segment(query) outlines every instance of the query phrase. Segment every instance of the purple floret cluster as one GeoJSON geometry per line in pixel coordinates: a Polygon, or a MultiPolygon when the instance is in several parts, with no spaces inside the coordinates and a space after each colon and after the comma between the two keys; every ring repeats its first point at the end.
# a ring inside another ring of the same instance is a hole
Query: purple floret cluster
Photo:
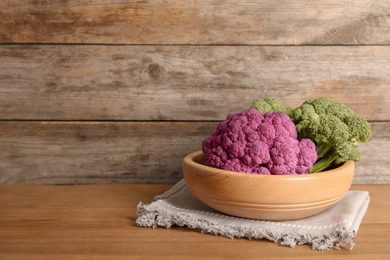
{"type": "Polygon", "coordinates": [[[297,132],[294,124],[288,115],[280,112],[271,112],[264,114],[257,110],[252,108],[242,112],[228,115],[226,120],[221,122],[214,133],[202,142],[202,148],[204,155],[204,164],[213,167],[236,172],[241,172],[259,174],[273,174],[277,175],[298,174],[302,174],[306,173],[310,170],[317,159],[317,156],[315,144],[309,139],[304,139],[298,140],[297,132]]]}

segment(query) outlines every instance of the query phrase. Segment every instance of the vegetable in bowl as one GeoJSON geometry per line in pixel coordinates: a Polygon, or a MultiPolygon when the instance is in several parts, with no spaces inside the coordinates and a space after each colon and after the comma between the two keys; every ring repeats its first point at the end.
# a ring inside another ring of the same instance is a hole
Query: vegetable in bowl
{"type": "Polygon", "coordinates": [[[268,98],[258,99],[253,103],[253,107],[262,112],[262,113],[273,112],[282,112],[290,116],[294,110],[290,107],[284,104],[279,100],[275,98],[271,97],[266,97],[268,98]]]}
{"type": "Polygon", "coordinates": [[[367,120],[354,113],[352,109],[343,104],[326,97],[321,97],[305,101],[301,106],[294,109],[290,108],[274,98],[257,99],[252,106],[262,112],[279,111],[284,111],[290,116],[296,127],[298,134],[298,139],[305,138],[309,138],[316,144],[317,160],[310,171],[310,173],[319,172],[349,160],[360,161],[360,155],[357,149],[359,143],[366,142],[371,135],[371,127],[367,120]]]}
{"type": "Polygon", "coordinates": [[[299,140],[295,125],[291,119],[287,114],[280,112],[271,112],[263,114],[257,109],[252,108],[242,112],[228,115],[226,119],[220,123],[213,134],[203,141],[202,148],[204,155],[204,164],[208,166],[230,171],[251,173],[258,174],[272,174],[279,175],[302,174],[309,172],[317,158],[315,143],[306,137],[299,140]]]}

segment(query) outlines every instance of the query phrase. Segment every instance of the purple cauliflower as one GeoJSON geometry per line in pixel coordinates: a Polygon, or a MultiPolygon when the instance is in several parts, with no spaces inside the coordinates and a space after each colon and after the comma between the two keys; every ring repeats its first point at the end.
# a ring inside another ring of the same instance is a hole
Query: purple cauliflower
{"type": "Polygon", "coordinates": [[[298,140],[297,132],[294,124],[288,115],[281,112],[270,112],[263,115],[259,110],[251,108],[243,112],[228,115],[226,120],[222,121],[213,134],[203,141],[202,148],[204,155],[204,164],[213,167],[236,172],[242,172],[258,174],[273,174],[277,175],[298,174],[307,173],[311,169],[317,158],[316,148],[314,143],[309,139],[298,140]]]}

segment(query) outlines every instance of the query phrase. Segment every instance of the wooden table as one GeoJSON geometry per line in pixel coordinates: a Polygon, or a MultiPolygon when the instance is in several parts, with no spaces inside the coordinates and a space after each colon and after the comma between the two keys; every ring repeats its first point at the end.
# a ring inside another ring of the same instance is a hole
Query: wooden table
{"type": "Polygon", "coordinates": [[[357,246],[351,251],[345,249],[339,250],[317,251],[307,245],[290,248],[265,240],[232,239],[200,233],[199,231],[176,227],[168,229],[160,228],[156,229],[137,227],[135,223],[136,216],[136,207],[139,201],[150,203],[154,196],[170,188],[172,185],[142,185],[138,184],[120,185],[115,184],[95,185],[26,185],[0,184],[0,259],[27,259],[36,258],[45,259],[96,258],[101,259],[105,258],[118,259],[124,258],[165,259],[176,258],[180,259],[229,258],[235,259],[296,258],[320,259],[325,258],[343,259],[349,257],[356,259],[390,259],[390,185],[354,185],[351,189],[368,190],[371,196],[371,203],[355,240],[357,246]]]}

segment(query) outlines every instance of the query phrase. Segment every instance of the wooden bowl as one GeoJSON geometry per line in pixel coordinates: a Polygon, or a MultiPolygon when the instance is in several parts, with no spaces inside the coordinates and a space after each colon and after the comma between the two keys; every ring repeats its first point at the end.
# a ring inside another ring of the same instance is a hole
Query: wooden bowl
{"type": "Polygon", "coordinates": [[[318,173],[298,175],[266,175],[232,172],[203,165],[203,151],[197,151],[186,156],[183,160],[183,173],[188,188],[195,197],[210,207],[222,213],[244,218],[276,221],[281,220],[291,220],[303,218],[322,212],[340,201],[347,192],[351,186],[354,174],[355,161],[348,161],[334,169],[318,173]]]}

